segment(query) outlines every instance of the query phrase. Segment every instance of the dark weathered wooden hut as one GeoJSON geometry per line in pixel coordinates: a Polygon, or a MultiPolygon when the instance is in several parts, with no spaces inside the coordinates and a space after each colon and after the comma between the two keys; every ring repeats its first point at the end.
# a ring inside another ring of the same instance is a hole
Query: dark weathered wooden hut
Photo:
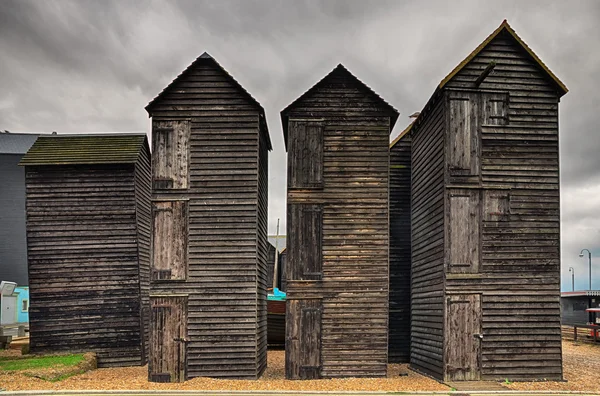
{"type": "Polygon", "coordinates": [[[340,64],[330,73],[281,112],[285,140],[288,153],[288,191],[286,280],[287,284],[286,377],[300,379],[360,376],[385,376],[387,367],[388,305],[388,204],[389,134],[398,116],[398,112],[340,64]]]}
{"type": "Polygon", "coordinates": [[[389,326],[388,361],[392,363],[408,363],[410,358],[410,291],[411,269],[411,150],[411,139],[409,134],[412,123],[394,139],[390,145],[389,204],[390,232],[389,237],[389,326]]]}
{"type": "Polygon", "coordinates": [[[568,90],[505,21],[440,83],[411,130],[412,156],[412,322],[411,366],[443,380],[511,379],[562,379],[560,315],[560,252],[558,102],[568,90]]]}
{"type": "Polygon", "coordinates": [[[149,380],[154,381],[178,381],[201,376],[256,379],[266,367],[267,328],[267,240],[268,152],[271,148],[264,110],[252,96],[207,53],[198,58],[146,107],[152,119],[153,147],[153,256],[151,276],[151,346],[149,364],[149,380]]]}
{"type": "Polygon", "coordinates": [[[62,135],[40,136],[19,164],[25,166],[26,184],[27,240],[30,300],[30,348],[33,353],[96,351],[99,366],[142,365],[146,363],[150,248],[150,154],[146,135],[62,135]]]}

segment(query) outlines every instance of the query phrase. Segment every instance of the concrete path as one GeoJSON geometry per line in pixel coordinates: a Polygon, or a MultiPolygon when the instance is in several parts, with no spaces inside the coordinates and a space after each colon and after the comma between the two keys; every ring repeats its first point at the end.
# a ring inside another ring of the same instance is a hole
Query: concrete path
{"type": "Polygon", "coordinates": [[[0,396],[98,396],[102,395],[113,396],[156,396],[160,395],[173,396],[257,396],[261,395],[276,396],[362,396],[376,396],[391,395],[414,396],[439,396],[443,395],[458,396],[491,396],[495,395],[504,396],[561,396],[566,395],[593,396],[598,396],[597,394],[581,392],[515,391],[461,391],[439,392],[308,392],[286,391],[259,391],[247,392],[241,391],[237,392],[223,391],[180,391],[154,390],[152,391],[18,391],[4,392],[0,391],[0,396]]]}

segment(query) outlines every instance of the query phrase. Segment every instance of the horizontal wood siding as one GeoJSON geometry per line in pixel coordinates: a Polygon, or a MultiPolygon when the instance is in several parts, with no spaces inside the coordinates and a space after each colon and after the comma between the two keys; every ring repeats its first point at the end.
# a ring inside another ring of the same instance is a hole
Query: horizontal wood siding
{"type": "Polygon", "coordinates": [[[390,150],[390,204],[390,243],[389,274],[390,278],[389,299],[389,332],[388,361],[394,363],[407,363],[410,359],[410,290],[411,258],[411,142],[410,136],[403,136],[390,150]]]}
{"type": "Polygon", "coordinates": [[[149,149],[145,149],[140,152],[140,157],[136,165],[135,174],[136,214],[139,270],[140,284],[141,312],[143,331],[144,336],[142,337],[144,356],[144,360],[148,357],[149,326],[150,316],[149,293],[150,271],[150,258],[151,254],[150,250],[151,238],[151,161],[149,149]]]}
{"type": "Polygon", "coordinates": [[[437,100],[428,111],[421,122],[412,129],[412,159],[411,163],[412,177],[411,207],[412,259],[411,288],[411,367],[438,378],[443,377],[444,286],[444,244],[445,240],[444,209],[444,198],[445,194],[444,183],[445,168],[444,147],[446,126],[445,121],[445,100],[437,100]]]}
{"type": "Polygon", "coordinates": [[[481,187],[485,196],[489,191],[502,192],[506,197],[484,208],[482,228],[480,277],[447,279],[447,293],[482,292],[482,321],[484,336],[482,343],[482,379],[562,379],[560,316],[560,204],[559,181],[558,102],[557,88],[508,33],[500,34],[450,81],[446,87],[457,89],[474,89],[473,83],[491,60],[496,63],[494,70],[480,85],[481,105],[481,187]],[[506,117],[490,118],[490,113],[506,112],[506,117]],[[484,92],[488,90],[504,93],[505,100],[501,95],[484,92]],[[490,101],[495,101],[495,108],[491,108],[490,101]]]}
{"type": "Polygon", "coordinates": [[[258,206],[257,241],[258,245],[257,266],[257,290],[258,296],[257,307],[257,363],[258,377],[262,374],[266,368],[267,362],[267,289],[272,286],[272,281],[273,277],[268,278],[268,260],[270,257],[269,251],[272,246],[268,241],[268,151],[266,138],[263,133],[259,138],[258,161],[258,206]]]}
{"type": "Polygon", "coordinates": [[[27,216],[27,228],[30,294],[30,344],[32,353],[77,352],[97,352],[99,367],[137,365],[145,364],[143,321],[141,315],[140,263],[138,259],[138,248],[147,249],[139,238],[147,240],[147,226],[136,227],[137,199],[143,199],[136,195],[136,177],[133,165],[84,165],[80,166],[26,166],[27,216]]]}
{"type": "MultiPolygon", "coordinates": [[[[288,206],[317,206],[322,208],[322,277],[309,274],[312,280],[300,281],[287,278],[287,301],[322,298],[321,342],[312,342],[313,347],[320,347],[321,376],[325,378],[359,376],[385,377],[387,368],[388,310],[388,236],[389,232],[388,213],[389,140],[390,126],[390,112],[382,106],[382,102],[364,89],[350,73],[336,71],[323,80],[311,93],[297,102],[288,114],[290,119],[312,119],[323,123],[323,187],[315,189],[295,189],[288,186],[288,206]]],[[[292,241],[302,224],[291,222],[288,214],[287,233],[290,242],[287,249],[286,271],[287,275],[300,272],[289,267],[301,261],[293,257],[292,241]]],[[[298,153],[288,152],[288,166],[298,153]]],[[[304,351],[302,356],[316,356],[312,351],[304,351]]],[[[300,317],[292,317],[288,314],[287,320],[301,321],[300,317]]],[[[312,377],[314,373],[305,373],[300,376],[312,377]]]]}
{"type": "Polygon", "coordinates": [[[160,201],[175,198],[189,199],[189,237],[188,272],[186,281],[156,282],[151,285],[152,293],[188,293],[188,312],[187,377],[192,378],[200,376],[256,379],[264,368],[263,346],[262,301],[266,296],[263,268],[262,242],[264,229],[264,196],[267,186],[263,176],[259,177],[259,113],[257,108],[223,70],[211,60],[207,60],[197,63],[182,76],[152,105],[150,112],[154,122],[169,120],[188,119],[191,123],[189,178],[190,184],[187,190],[155,190],[153,198],[160,201]]]}

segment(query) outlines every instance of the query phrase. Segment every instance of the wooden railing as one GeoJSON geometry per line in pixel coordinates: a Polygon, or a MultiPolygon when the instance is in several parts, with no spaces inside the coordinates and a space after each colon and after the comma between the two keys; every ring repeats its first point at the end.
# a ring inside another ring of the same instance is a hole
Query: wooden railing
{"type": "Polygon", "coordinates": [[[600,341],[600,326],[595,325],[579,324],[572,325],[565,325],[561,326],[562,339],[571,340],[578,342],[587,342],[592,343],[600,341]]]}

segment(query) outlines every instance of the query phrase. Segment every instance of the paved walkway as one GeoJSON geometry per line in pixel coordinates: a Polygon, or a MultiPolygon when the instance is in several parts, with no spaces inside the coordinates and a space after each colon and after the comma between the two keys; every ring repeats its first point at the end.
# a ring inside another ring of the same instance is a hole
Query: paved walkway
{"type": "Polygon", "coordinates": [[[443,395],[456,396],[490,396],[494,395],[505,396],[564,396],[568,395],[589,396],[598,396],[597,394],[581,392],[576,392],[510,391],[506,390],[500,391],[464,391],[442,392],[332,392],[308,392],[286,391],[255,391],[251,392],[245,391],[234,392],[226,391],[170,391],[166,390],[146,391],[18,391],[4,392],[0,391],[0,396],[36,396],[41,395],[50,396],[98,396],[102,395],[111,396],[156,396],[160,395],[175,396],[257,396],[261,395],[278,396],[364,396],[378,396],[391,395],[414,396],[439,396],[443,395]]]}

